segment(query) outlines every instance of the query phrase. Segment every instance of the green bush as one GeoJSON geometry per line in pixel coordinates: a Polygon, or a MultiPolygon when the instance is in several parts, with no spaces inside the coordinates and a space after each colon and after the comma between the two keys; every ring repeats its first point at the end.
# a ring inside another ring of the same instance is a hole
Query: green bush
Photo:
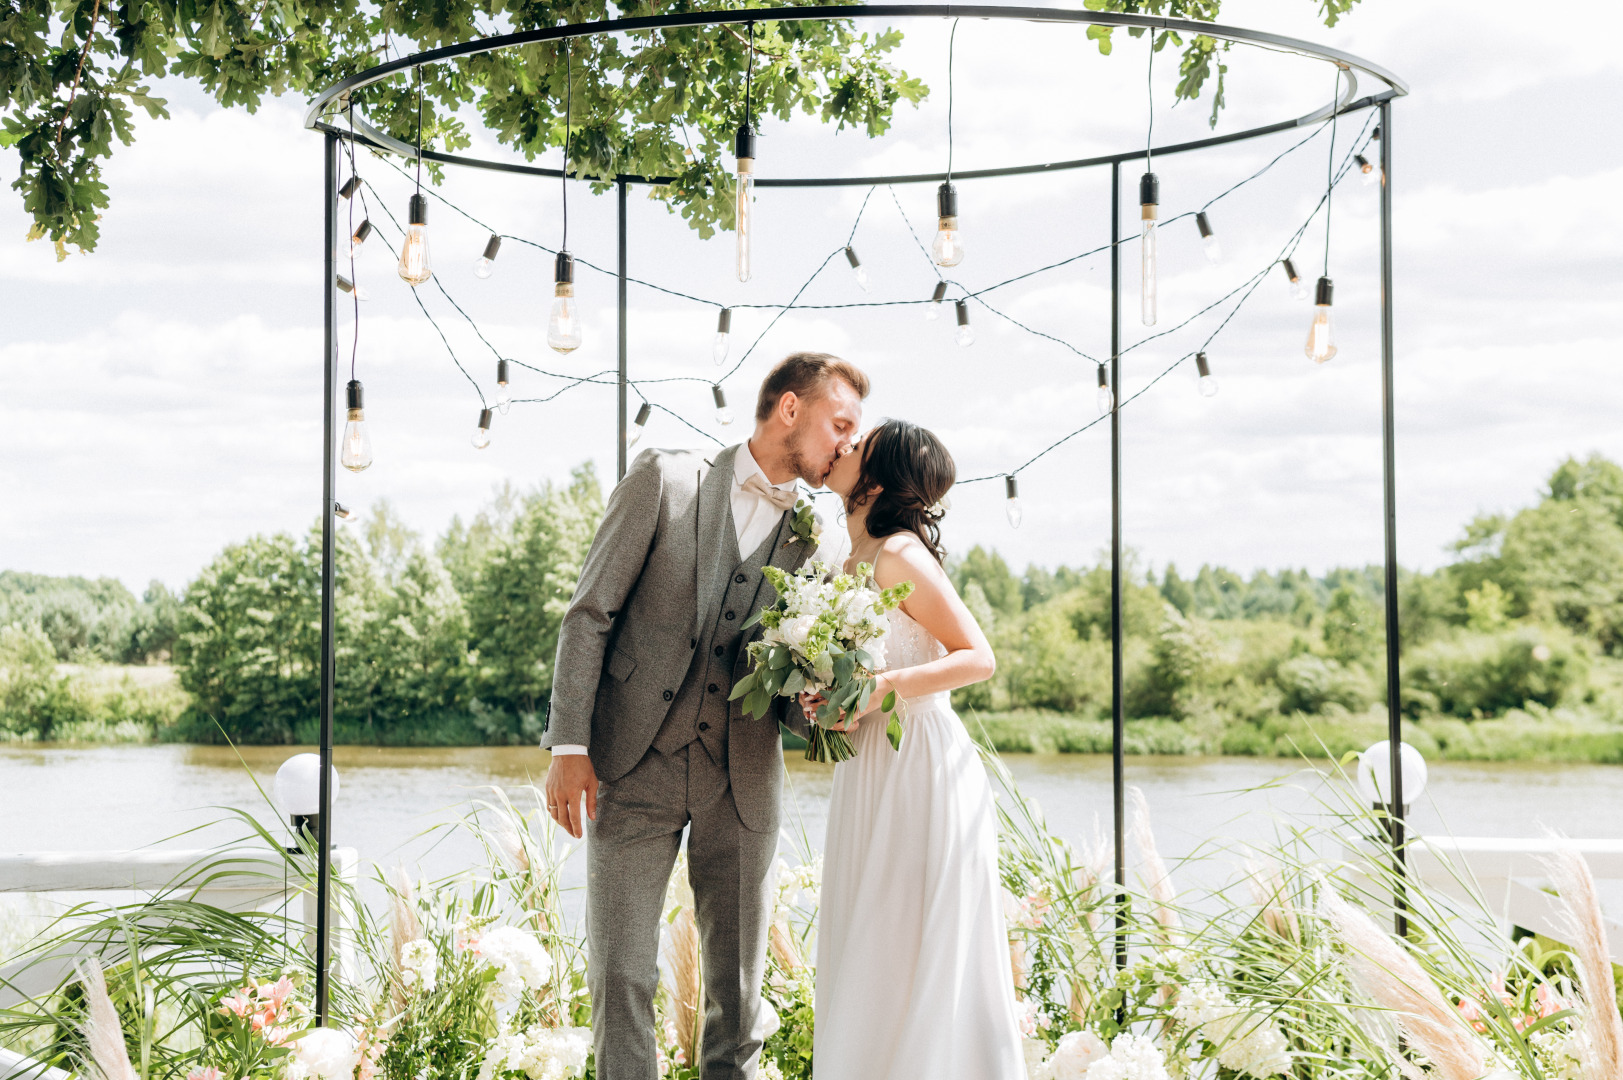
{"type": "Polygon", "coordinates": [[[1331,705],[1353,713],[1367,708],[1376,698],[1378,691],[1370,675],[1362,667],[1345,665],[1334,659],[1311,654],[1302,654],[1278,664],[1275,680],[1281,694],[1279,708],[1281,712],[1322,713],[1331,705]]]}
{"type": "Polygon", "coordinates": [[[1588,683],[1588,656],[1583,647],[1564,631],[1525,626],[1492,634],[1463,633],[1416,648],[1402,663],[1407,709],[1413,716],[1433,711],[1464,718],[1477,718],[1499,714],[1533,703],[1552,709],[1572,697],[1588,683]]]}

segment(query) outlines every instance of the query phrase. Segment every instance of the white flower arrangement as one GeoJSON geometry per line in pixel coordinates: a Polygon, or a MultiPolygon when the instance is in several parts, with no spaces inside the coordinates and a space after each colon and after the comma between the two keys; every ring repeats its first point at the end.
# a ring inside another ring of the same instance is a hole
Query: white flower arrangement
{"type": "Polygon", "coordinates": [[[526,988],[533,990],[542,987],[551,975],[552,965],[551,957],[533,934],[512,926],[497,926],[487,931],[469,946],[469,950],[482,958],[495,969],[496,987],[496,1005],[499,1012],[511,1012],[526,988]]]}
{"type": "Polygon", "coordinates": [[[1230,1000],[1220,987],[1207,983],[1194,983],[1180,990],[1173,1011],[1174,1017],[1194,1031],[1200,1039],[1212,1047],[1219,1065],[1235,1072],[1264,1080],[1271,1076],[1290,1073],[1291,1061],[1285,1037],[1275,1024],[1262,1017],[1248,1013],[1230,1000]]]}
{"type": "Polygon", "coordinates": [[[342,1029],[330,1027],[311,1028],[291,1043],[292,1054],[283,1074],[289,1080],[349,1080],[358,1062],[358,1053],[354,1038],[342,1029]]]}
{"type": "MultiPolygon", "coordinates": [[[[914,587],[909,581],[881,591],[872,583],[870,564],[860,564],[855,574],[834,575],[830,566],[816,561],[794,575],[770,565],[762,570],[777,592],[778,600],[754,618],[765,627],[761,638],[747,646],[752,671],[735,684],[729,700],[743,699],[743,712],[755,718],[765,717],[775,697],[794,698],[803,691],[823,695],[827,701],[819,710],[808,741],[807,760],[838,763],[856,753],[844,732],[828,730],[844,716],[866,713],[877,675],[885,667],[885,642],[890,626],[887,613],[906,599],[914,587]]],[[[887,730],[893,745],[899,745],[901,729],[893,719],[887,730]]],[[[881,706],[889,713],[896,703],[892,692],[881,706]]]]}
{"type": "Polygon", "coordinates": [[[592,1033],[588,1028],[533,1026],[522,1032],[504,1032],[498,1035],[487,1052],[478,1074],[478,1080],[493,1080],[511,1073],[518,1073],[532,1080],[562,1080],[583,1075],[592,1049],[592,1033]]]}
{"type": "MultiPolygon", "coordinates": [[[[1028,1073],[1032,1080],[1084,1080],[1091,1066],[1108,1055],[1109,1051],[1102,1039],[1091,1031],[1070,1031],[1061,1038],[1053,1053],[1033,1069],[1030,1065],[1030,1054],[1028,1042],[1028,1073]]],[[[1037,1040],[1039,1048],[1044,1044],[1037,1040]]]]}
{"type": "Polygon", "coordinates": [[[408,992],[432,993],[437,985],[438,958],[435,946],[426,939],[420,938],[406,943],[401,949],[400,966],[402,981],[408,992]]]}

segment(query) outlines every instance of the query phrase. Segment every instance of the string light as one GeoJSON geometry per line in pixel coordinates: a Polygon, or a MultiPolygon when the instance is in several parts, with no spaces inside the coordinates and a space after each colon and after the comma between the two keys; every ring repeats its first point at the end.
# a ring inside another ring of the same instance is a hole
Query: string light
{"type": "Polygon", "coordinates": [[[719,313],[716,333],[713,345],[713,360],[718,367],[726,362],[730,348],[731,308],[722,308],[719,313]]]}
{"type": "Polygon", "coordinates": [[[636,416],[632,429],[627,438],[627,446],[628,450],[639,442],[645,432],[647,423],[651,415],[651,405],[645,401],[641,406],[636,416]]]}
{"type": "Polygon", "coordinates": [[[347,470],[356,473],[362,472],[373,463],[373,449],[365,421],[363,406],[363,388],[359,380],[351,379],[346,386],[347,408],[347,418],[342,436],[340,462],[347,470]]]}
{"type": "Polygon", "coordinates": [[[497,362],[497,372],[496,379],[499,391],[495,401],[496,408],[504,415],[508,413],[511,402],[511,394],[509,388],[509,361],[505,358],[499,358],[497,362]]]}
{"type": "Polygon", "coordinates": [[[1290,289],[1290,294],[1293,299],[1300,301],[1308,300],[1309,293],[1305,283],[1295,267],[1291,259],[1287,257],[1281,260],[1281,265],[1288,278],[1290,289]]]}
{"type": "Polygon", "coordinates": [[[947,281],[943,280],[937,283],[926,311],[926,320],[931,321],[939,320],[941,307],[948,289],[947,281]]]}
{"type": "Polygon", "coordinates": [[[373,231],[373,227],[368,219],[363,219],[362,223],[353,232],[349,249],[349,257],[353,259],[359,255],[366,240],[373,231]]]}
{"type": "Polygon", "coordinates": [[[853,247],[848,244],[843,251],[853,271],[856,280],[859,286],[864,293],[870,292],[868,274],[861,265],[860,261],[853,247]]]}
{"type": "Polygon", "coordinates": [[[480,279],[489,279],[493,272],[493,265],[501,247],[502,237],[498,234],[492,233],[489,238],[482,254],[475,262],[473,266],[473,274],[480,279]]]}
{"type": "Polygon", "coordinates": [[[1364,186],[1371,186],[1378,178],[1374,164],[1362,154],[1354,155],[1354,161],[1361,173],[1361,181],[1364,186]]]}
{"type": "Polygon", "coordinates": [[[334,515],[347,524],[356,524],[360,517],[359,511],[348,507],[344,504],[334,501],[334,515]]]}
{"type": "Polygon", "coordinates": [[[1211,226],[1206,211],[1201,211],[1196,214],[1196,225],[1202,239],[1205,255],[1209,262],[1216,263],[1220,261],[1222,256],[1220,243],[1211,226]]]}
{"type": "Polygon", "coordinates": [[[487,448],[490,444],[490,429],[492,417],[492,410],[488,408],[481,408],[476,430],[471,438],[471,442],[474,448],[480,450],[487,448]]]}
{"type": "Polygon", "coordinates": [[[547,342],[552,349],[561,354],[572,352],[582,344],[582,329],[574,293],[574,258],[566,251],[559,251],[555,260],[555,295],[548,321],[547,342]]]}
{"type": "Polygon", "coordinates": [[[1305,354],[1317,363],[1326,363],[1338,353],[1333,338],[1332,313],[1333,285],[1329,276],[1322,276],[1318,279],[1315,300],[1315,311],[1305,345],[1305,354]]]}
{"type": "Polygon", "coordinates": [[[712,389],[715,408],[715,419],[717,424],[724,427],[730,425],[734,419],[733,413],[728,406],[724,390],[719,384],[713,384],[712,389]]]}
{"type": "Polygon", "coordinates": [[[1109,383],[1105,366],[1101,364],[1097,366],[1096,399],[1096,405],[1100,414],[1107,414],[1112,410],[1114,403],[1113,394],[1109,383]]]}
{"type": "Polygon", "coordinates": [[[973,345],[975,338],[974,331],[970,323],[968,304],[965,300],[959,300],[955,302],[957,327],[955,338],[958,345],[965,347],[973,345]]]}
{"type": "Polygon", "coordinates": [[[408,223],[399,258],[398,273],[402,280],[415,287],[429,280],[432,274],[426,229],[426,200],[421,189],[422,141],[422,68],[418,68],[417,166],[416,191],[409,200],[408,223]]]}
{"type": "Polygon", "coordinates": [[[1197,353],[1195,358],[1198,375],[1198,388],[1201,395],[1207,397],[1213,397],[1218,391],[1219,387],[1210,370],[1207,354],[1202,351],[1197,353]]]}
{"type": "Polygon", "coordinates": [[[338,197],[341,201],[349,199],[360,186],[360,179],[358,175],[351,175],[339,189],[338,193],[338,197]]]}
{"type": "Polygon", "coordinates": [[[753,57],[753,20],[747,24],[748,28],[745,112],[735,138],[736,175],[735,192],[735,227],[737,247],[737,277],[740,282],[748,282],[752,277],[751,252],[753,231],[751,218],[756,150],[756,136],[751,124],[753,57]]]}
{"type": "Polygon", "coordinates": [[[938,229],[932,244],[931,254],[934,262],[941,267],[956,267],[962,262],[965,251],[958,225],[958,212],[956,191],[951,182],[947,180],[938,187],[938,229]]]}
{"type": "Polygon", "coordinates": [[[364,302],[370,299],[369,292],[363,287],[357,286],[340,273],[336,278],[336,287],[343,292],[351,294],[357,299],[364,302]]]}
{"type": "Polygon", "coordinates": [[[1023,519],[1023,508],[1019,494],[1017,477],[1013,474],[1007,474],[1005,478],[1006,482],[1006,517],[1011,527],[1015,529],[1019,528],[1023,519]]]}
{"type": "Polygon", "coordinates": [[[1141,315],[1143,325],[1154,326],[1157,320],[1157,239],[1156,230],[1158,214],[1159,185],[1157,174],[1147,171],[1140,179],[1141,224],[1141,315]]]}

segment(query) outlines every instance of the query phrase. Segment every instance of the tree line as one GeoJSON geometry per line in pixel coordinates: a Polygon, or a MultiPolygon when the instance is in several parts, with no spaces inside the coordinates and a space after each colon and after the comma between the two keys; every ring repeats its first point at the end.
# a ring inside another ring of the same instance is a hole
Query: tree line
{"type": "MultiPolygon", "coordinates": [[[[543,725],[558,627],[604,506],[601,486],[588,465],[567,482],[523,493],[507,486],[468,523],[455,517],[442,535],[427,543],[381,501],[358,529],[340,528],[336,548],[337,731],[346,741],[429,744],[533,742],[543,725]]],[[[0,723],[16,737],[48,738],[86,722],[92,707],[58,663],[173,664],[181,691],[167,711],[139,708],[139,694],[115,699],[118,720],[151,725],[163,737],[200,741],[295,742],[314,738],[318,699],[320,532],[262,535],[229,545],[177,596],[155,581],[139,601],[116,581],[0,573],[0,723]]],[[[1437,571],[1399,575],[1404,708],[1410,716],[1480,720],[1516,711],[1583,708],[1607,723],[1618,717],[1614,672],[1623,670],[1623,467],[1594,455],[1565,461],[1551,474],[1537,504],[1508,515],[1480,515],[1463,528],[1452,562],[1437,571]]],[[[1170,563],[1159,571],[1129,567],[1124,603],[1128,716],[1223,728],[1235,747],[1282,716],[1357,714],[1385,699],[1385,636],[1381,568],[1238,572],[1209,564],[1187,577],[1170,563]]],[[[1110,711],[1110,591],[1107,565],[1011,568],[997,552],[976,546],[949,561],[951,576],[993,642],[1000,664],[994,680],[957,692],[959,707],[992,714],[1035,712],[1099,719],[1110,711]]]]}

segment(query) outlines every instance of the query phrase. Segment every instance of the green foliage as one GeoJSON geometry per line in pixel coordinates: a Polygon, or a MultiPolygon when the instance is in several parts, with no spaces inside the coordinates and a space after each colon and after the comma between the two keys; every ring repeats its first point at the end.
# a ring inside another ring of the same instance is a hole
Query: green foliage
{"type": "Polygon", "coordinates": [[[1351,585],[1342,585],[1336,589],[1323,615],[1322,632],[1325,648],[1330,656],[1344,664],[1356,664],[1372,660],[1382,640],[1379,615],[1375,606],[1362,591],[1351,585]]]}
{"type": "Polygon", "coordinates": [[[1404,663],[1405,705],[1412,714],[1437,713],[1477,719],[1536,704],[1553,708],[1576,696],[1587,683],[1588,659],[1582,646],[1568,634],[1558,630],[1526,626],[1491,634],[1461,635],[1422,646],[1404,663]]]}
{"type": "Polygon", "coordinates": [[[65,662],[151,663],[166,659],[174,641],[177,600],[162,583],[154,579],[139,602],[117,578],[54,577],[8,570],[0,573],[0,624],[38,624],[49,640],[57,660],[65,662]]]}
{"type": "MultiPolygon", "coordinates": [[[[565,141],[565,92],[574,91],[569,159],[601,189],[617,172],[674,178],[653,192],[705,237],[732,225],[731,145],[744,113],[744,72],[754,51],[754,116],[786,121],[797,113],[876,137],[888,131],[898,104],[921,102],[929,89],[887,60],[903,39],[895,28],[859,33],[849,20],[761,22],[750,40],[741,26],[694,28],[539,44],[470,56],[424,68],[420,84],[401,74],[354,94],[353,102],[364,120],[407,143],[416,140],[421,87],[423,140],[446,151],[467,148],[471,119],[530,160],[565,141]]],[[[519,4],[503,0],[445,0],[441,3],[363,5],[351,0],[290,0],[274,5],[228,0],[208,3],[7,0],[0,17],[0,144],[17,148],[21,173],[13,185],[33,221],[29,239],[49,237],[62,259],[71,247],[90,252],[97,242],[99,213],[110,204],[101,169],[118,144],[131,145],[135,110],[167,118],[166,102],[152,95],[152,80],[168,76],[195,81],[222,106],[256,110],[267,95],[310,95],[388,55],[444,46],[482,35],[667,12],[651,0],[519,4]]],[[[1176,100],[1194,100],[1214,78],[1213,121],[1223,104],[1226,42],[1161,32],[1154,47],[1183,46],[1176,100]]],[[[1085,0],[1089,8],[1215,20],[1221,0],[1085,0]]],[[[1356,0],[1318,0],[1328,26],[1356,0]]],[[[1109,54],[1111,29],[1092,26],[1086,35],[1109,54]]]]}

